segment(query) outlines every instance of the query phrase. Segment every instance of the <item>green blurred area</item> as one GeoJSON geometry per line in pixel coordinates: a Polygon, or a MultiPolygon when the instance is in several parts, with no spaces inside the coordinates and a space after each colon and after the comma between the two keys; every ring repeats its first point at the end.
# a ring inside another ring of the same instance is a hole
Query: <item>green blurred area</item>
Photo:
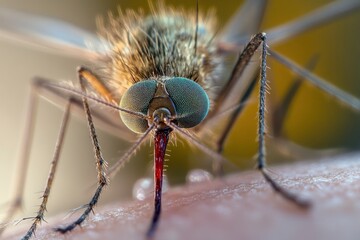
{"type": "MultiPolygon", "coordinates": [[[[359,40],[359,24],[360,14],[357,12],[305,33],[278,46],[270,47],[288,57],[300,65],[305,66],[313,56],[319,56],[314,72],[330,83],[360,98],[360,71],[357,60],[360,53],[359,40]]],[[[293,141],[304,146],[317,149],[336,148],[344,148],[350,150],[358,150],[360,146],[360,119],[359,114],[350,109],[309,84],[305,83],[300,89],[291,106],[284,128],[287,135],[293,141]]],[[[299,2],[277,1],[270,1],[263,26],[264,30],[291,20],[303,15],[315,8],[330,1],[303,1],[299,2]]],[[[244,114],[239,121],[232,138],[229,142],[236,142],[237,136],[242,136],[239,145],[230,143],[228,155],[238,155],[231,152],[239,150],[239,154],[248,157],[252,156],[256,150],[256,145],[248,145],[243,152],[238,145],[244,146],[256,138],[254,117],[256,113],[256,103],[244,112],[244,114]]],[[[281,65],[274,61],[270,61],[269,77],[271,90],[270,99],[280,100],[296,76],[281,65]]],[[[272,164],[275,159],[268,159],[272,164]]]]}
{"type": "MultiPolygon", "coordinates": [[[[360,98],[360,71],[359,64],[360,48],[359,44],[360,10],[350,15],[305,33],[282,44],[270,48],[279,52],[301,65],[306,65],[313,56],[319,56],[314,72],[331,83],[360,98]]],[[[334,148],[342,148],[346,151],[360,150],[360,114],[344,106],[305,82],[299,91],[291,107],[288,118],[285,123],[284,130],[291,140],[304,146],[317,149],[334,148]]],[[[69,130],[61,166],[55,180],[54,193],[51,198],[49,210],[54,212],[76,207],[85,203],[92,192],[96,176],[93,161],[92,147],[89,140],[85,121],[74,120],[69,130]]],[[[95,15],[105,15],[108,10],[115,11],[116,7],[148,10],[147,1],[63,1],[58,3],[38,0],[34,0],[28,5],[8,1],[8,7],[61,19],[75,24],[88,30],[95,31],[95,15]]],[[[35,211],[30,208],[38,203],[38,199],[34,192],[41,191],[45,181],[62,112],[51,106],[48,110],[39,114],[31,165],[27,182],[26,205],[30,213],[35,211]],[[56,118],[54,127],[44,130],[53,120],[47,119],[50,115],[56,118]]],[[[255,164],[253,158],[256,154],[257,111],[256,92],[252,96],[253,101],[239,118],[226,144],[224,153],[227,158],[241,169],[252,168],[255,164]]],[[[145,144],[141,149],[112,182],[105,194],[105,201],[129,198],[134,180],[144,176],[151,176],[152,156],[152,144],[145,144]]],[[[172,185],[184,182],[186,172],[192,168],[198,167],[211,169],[211,160],[197,149],[189,147],[185,140],[179,139],[169,149],[167,175],[172,185]]],[[[62,63],[55,64],[56,58],[63,58],[43,53],[37,57],[30,57],[26,54],[37,54],[36,52],[16,46],[23,64],[34,64],[33,71],[28,76],[41,76],[64,79],[75,79],[75,68],[82,62],[71,62],[65,58],[62,63]],[[51,65],[45,70],[41,64],[34,60],[39,58],[44,60],[51,65]],[[60,72],[63,67],[67,72],[60,72]]],[[[306,1],[295,1],[275,0],[269,2],[262,29],[263,30],[285,23],[331,1],[326,0],[306,1]]],[[[295,76],[285,68],[270,59],[269,64],[269,77],[271,89],[270,99],[279,101],[290,85],[295,76]]],[[[100,141],[106,159],[113,164],[131,145],[100,131],[100,141]]],[[[223,26],[241,4],[235,1],[198,1],[201,12],[215,7],[219,20],[219,27],[223,26]]],[[[0,161],[6,165],[5,169],[13,169],[18,144],[21,134],[21,125],[23,121],[19,114],[14,123],[14,138],[11,145],[15,147],[7,156],[3,155],[0,161]],[[5,159],[13,159],[5,163],[5,159]]],[[[194,9],[196,5],[195,0],[164,2],[175,7],[182,6],[188,9],[194,9]]],[[[17,113],[21,102],[13,108],[18,110],[3,107],[6,116],[3,125],[8,125],[12,120],[6,118],[17,113]]],[[[21,95],[26,96],[28,89],[28,79],[20,79],[21,95]]],[[[275,153],[268,160],[270,165],[287,158],[275,153]]],[[[5,64],[18,68],[18,58],[11,64],[9,55],[5,64]]],[[[11,191],[8,183],[2,187],[6,193],[11,191]]],[[[4,174],[7,180],[11,175],[4,174]]],[[[25,111],[25,104],[20,107],[25,111]]],[[[50,104],[42,103],[41,107],[50,104]]]]}

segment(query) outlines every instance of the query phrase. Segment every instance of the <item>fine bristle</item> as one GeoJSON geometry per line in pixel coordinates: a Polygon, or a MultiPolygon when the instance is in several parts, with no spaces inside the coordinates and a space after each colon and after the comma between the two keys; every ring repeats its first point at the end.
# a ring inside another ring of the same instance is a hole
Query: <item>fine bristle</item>
{"type": "Polygon", "coordinates": [[[184,77],[196,81],[207,91],[212,85],[211,81],[219,75],[223,67],[221,64],[222,60],[216,51],[217,49],[215,45],[212,41],[215,33],[215,24],[213,11],[206,14],[199,13],[197,18],[197,13],[193,11],[189,12],[182,10],[176,10],[159,4],[156,8],[153,6],[151,14],[147,16],[140,10],[136,12],[129,10],[123,12],[119,10],[117,17],[110,13],[107,19],[102,19],[98,20],[99,35],[111,44],[112,48],[109,52],[108,60],[100,74],[104,75],[114,89],[126,89],[133,84],[140,81],[150,79],[160,80],[175,77],[184,77]],[[197,36],[193,35],[198,26],[197,36]]]}

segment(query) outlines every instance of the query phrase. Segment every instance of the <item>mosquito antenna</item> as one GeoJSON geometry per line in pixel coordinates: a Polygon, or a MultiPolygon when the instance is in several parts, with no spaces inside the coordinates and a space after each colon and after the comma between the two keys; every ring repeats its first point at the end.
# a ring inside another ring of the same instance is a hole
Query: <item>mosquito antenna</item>
{"type": "Polygon", "coordinates": [[[53,88],[62,89],[60,90],[66,91],[79,96],[84,97],[88,99],[108,107],[119,111],[122,111],[140,118],[144,119],[148,119],[150,118],[146,115],[140,112],[136,112],[122,108],[109,102],[95,96],[89,95],[77,89],[67,86],[65,86],[53,83],[49,83],[48,81],[41,81],[41,79],[40,78],[39,82],[41,85],[46,86],[53,88]]]}
{"type": "Polygon", "coordinates": [[[195,30],[194,41],[195,41],[194,46],[194,56],[196,56],[197,52],[197,46],[198,30],[198,26],[199,10],[199,5],[198,0],[196,2],[196,17],[195,22],[196,20],[195,24],[196,24],[195,30]]]}
{"type": "Polygon", "coordinates": [[[116,174],[124,165],[136,151],[147,137],[150,132],[154,129],[155,125],[154,122],[143,134],[131,147],[110,169],[108,173],[109,177],[112,178],[116,175],[116,174]]]}
{"type": "MultiPolygon", "coordinates": [[[[211,124],[210,125],[215,123],[223,119],[229,115],[234,113],[234,112],[251,104],[253,104],[257,102],[253,99],[249,99],[245,101],[229,107],[223,110],[215,115],[210,119],[209,119],[207,123],[211,124]]],[[[204,129],[207,130],[212,131],[209,129],[204,129]]],[[[175,117],[174,119],[176,119],[175,117]]]]}
{"type": "Polygon", "coordinates": [[[200,149],[206,154],[215,160],[216,163],[222,164],[226,163],[231,165],[233,167],[238,168],[237,166],[230,162],[220,154],[203,144],[193,136],[179,127],[175,124],[172,122],[168,121],[164,123],[172,128],[175,132],[179,133],[179,134],[190,142],[190,143],[195,145],[200,149]]]}

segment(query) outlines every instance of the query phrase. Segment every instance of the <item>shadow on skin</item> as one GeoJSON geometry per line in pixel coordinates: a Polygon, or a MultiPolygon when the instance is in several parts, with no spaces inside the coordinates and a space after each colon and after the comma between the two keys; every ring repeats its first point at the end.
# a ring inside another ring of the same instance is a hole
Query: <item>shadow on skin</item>
{"type": "MultiPolygon", "coordinates": [[[[281,185],[311,200],[314,206],[308,210],[302,210],[287,202],[272,191],[259,172],[251,171],[228,176],[223,179],[173,188],[163,195],[163,207],[159,227],[153,239],[230,239],[272,239],[276,240],[301,239],[357,239],[360,233],[360,154],[348,154],[311,163],[300,163],[271,168],[272,174],[281,185]]],[[[153,206],[152,197],[142,201],[136,201],[125,203],[118,203],[97,207],[94,214],[80,227],[70,233],[63,235],[53,232],[53,228],[72,221],[76,216],[64,220],[60,217],[51,219],[49,224],[43,223],[36,233],[36,239],[87,239],[145,239],[145,233],[150,222],[153,206]]],[[[23,232],[18,229],[16,233],[8,233],[4,239],[19,239],[23,232]]]]}

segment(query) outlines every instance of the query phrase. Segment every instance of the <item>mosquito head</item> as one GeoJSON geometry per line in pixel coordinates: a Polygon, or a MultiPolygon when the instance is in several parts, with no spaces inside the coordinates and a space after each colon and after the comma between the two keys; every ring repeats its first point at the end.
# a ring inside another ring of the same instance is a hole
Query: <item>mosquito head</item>
{"type": "Polygon", "coordinates": [[[190,128],[197,125],[207,116],[209,109],[209,99],[203,88],[195,82],[186,78],[176,77],[157,80],[143,80],[131,86],[124,94],[120,102],[120,107],[131,111],[138,112],[148,115],[150,119],[142,119],[125,112],[120,112],[121,119],[128,128],[134,132],[139,133],[145,132],[149,126],[155,123],[157,129],[162,129],[169,128],[166,122],[171,121],[182,128],[190,128]]]}

